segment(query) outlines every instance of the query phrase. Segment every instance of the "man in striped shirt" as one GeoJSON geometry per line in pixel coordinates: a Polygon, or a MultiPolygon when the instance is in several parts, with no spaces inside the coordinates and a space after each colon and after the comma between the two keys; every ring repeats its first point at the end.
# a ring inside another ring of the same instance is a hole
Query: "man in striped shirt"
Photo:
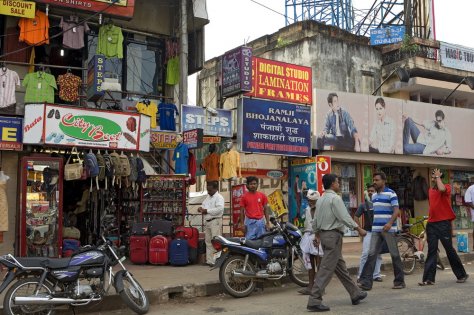
{"type": "Polygon", "coordinates": [[[387,241],[386,242],[391,256],[395,279],[393,289],[401,289],[405,288],[403,268],[397,245],[395,234],[397,231],[397,226],[396,222],[399,212],[399,205],[396,193],[391,189],[385,186],[386,176],[384,172],[376,172],[373,176],[373,183],[376,189],[376,193],[372,195],[372,199],[374,210],[374,219],[372,227],[371,243],[368,257],[361,274],[359,283],[359,287],[364,290],[371,290],[373,282],[372,276],[374,271],[377,257],[381,250],[383,240],[387,241]]]}

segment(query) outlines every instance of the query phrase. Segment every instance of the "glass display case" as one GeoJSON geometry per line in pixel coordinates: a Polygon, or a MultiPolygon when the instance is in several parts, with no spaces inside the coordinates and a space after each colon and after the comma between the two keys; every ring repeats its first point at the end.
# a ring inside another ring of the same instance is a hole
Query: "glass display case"
{"type": "Polygon", "coordinates": [[[20,256],[35,257],[60,257],[62,250],[62,220],[63,162],[61,158],[38,157],[24,157],[21,161],[20,213],[19,254],[20,256]]]}

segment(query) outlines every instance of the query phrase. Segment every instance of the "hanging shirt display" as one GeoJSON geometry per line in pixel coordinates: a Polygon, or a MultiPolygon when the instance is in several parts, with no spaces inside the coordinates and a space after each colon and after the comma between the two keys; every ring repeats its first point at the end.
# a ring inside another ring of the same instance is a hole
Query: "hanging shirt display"
{"type": "Polygon", "coordinates": [[[172,158],[175,163],[175,174],[188,174],[188,163],[189,153],[188,146],[182,142],[177,145],[177,146],[174,151],[173,158],[172,158]]]}
{"type": "Polygon", "coordinates": [[[175,131],[176,129],[175,112],[177,116],[178,114],[179,116],[178,110],[175,104],[167,103],[160,103],[158,106],[159,120],[160,130],[166,130],[175,131]]]}
{"type": "Polygon", "coordinates": [[[80,49],[84,47],[84,33],[89,31],[89,27],[85,22],[82,24],[78,24],[78,16],[71,16],[69,21],[65,21],[62,17],[59,25],[63,31],[63,45],[68,48],[75,49],[80,49]]]}
{"type": "Polygon", "coordinates": [[[240,174],[240,155],[237,151],[233,150],[223,152],[220,157],[221,171],[221,178],[223,179],[227,179],[239,176],[241,175],[236,173],[238,169],[240,174]]]}
{"type": "Polygon", "coordinates": [[[152,128],[156,128],[157,124],[156,123],[156,115],[157,111],[158,111],[156,102],[153,101],[149,101],[149,105],[144,102],[139,102],[136,104],[136,108],[139,113],[144,114],[150,116],[150,127],[152,128]]]}
{"type": "Polygon", "coordinates": [[[24,101],[26,103],[41,103],[43,102],[54,103],[54,90],[57,89],[56,81],[53,75],[46,73],[42,71],[38,71],[40,72],[28,73],[24,78],[22,84],[26,89],[24,101]]]}
{"type": "Polygon", "coordinates": [[[206,181],[218,181],[219,179],[219,166],[220,158],[219,154],[218,154],[214,152],[210,154],[206,157],[201,165],[201,166],[205,171],[206,177],[206,181]]]}
{"type": "Polygon", "coordinates": [[[115,26],[111,24],[107,24],[100,27],[96,54],[103,54],[107,58],[117,57],[118,58],[123,58],[123,37],[122,32],[120,27],[115,26]]]}
{"type": "Polygon", "coordinates": [[[20,31],[19,41],[24,42],[30,45],[45,44],[49,44],[49,22],[48,18],[45,13],[37,10],[33,19],[25,18],[21,18],[18,24],[20,31]]]}
{"type": "Polygon", "coordinates": [[[69,72],[63,75],[59,75],[57,82],[59,86],[59,99],[69,102],[76,102],[79,98],[79,87],[81,86],[82,82],[81,78],[69,72]]]}
{"type": "Polygon", "coordinates": [[[179,83],[180,76],[179,75],[179,58],[177,57],[173,57],[168,60],[167,67],[166,80],[166,84],[173,85],[175,85],[179,83]]]}
{"type": "Polygon", "coordinates": [[[0,70],[0,108],[4,108],[8,106],[12,105],[16,103],[15,92],[15,86],[20,86],[20,80],[18,74],[14,71],[10,70],[3,66],[0,70]]]}

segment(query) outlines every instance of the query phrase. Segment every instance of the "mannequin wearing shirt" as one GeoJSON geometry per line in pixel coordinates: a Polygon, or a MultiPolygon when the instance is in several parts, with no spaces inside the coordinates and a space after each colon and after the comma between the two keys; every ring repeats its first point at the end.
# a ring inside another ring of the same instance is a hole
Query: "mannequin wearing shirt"
{"type": "Polygon", "coordinates": [[[188,147],[186,144],[182,143],[183,139],[182,135],[178,134],[176,137],[176,141],[178,144],[174,151],[173,157],[172,160],[175,161],[175,174],[183,174],[188,175],[188,166],[189,152],[188,147]]]}
{"type": "Polygon", "coordinates": [[[226,180],[231,180],[241,176],[240,160],[240,156],[238,152],[234,150],[232,150],[233,146],[232,140],[228,140],[225,145],[226,149],[226,152],[222,153],[220,157],[220,178],[226,180]]]}
{"type": "Polygon", "coordinates": [[[201,165],[201,169],[205,170],[206,177],[206,181],[208,182],[213,181],[218,181],[219,179],[219,168],[220,158],[219,154],[215,153],[216,148],[216,144],[210,144],[209,147],[209,155],[206,157],[201,165]]]}
{"type": "Polygon", "coordinates": [[[0,231],[8,231],[8,204],[6,192],[6,184],[10,177],[6,175],[3,171],[0,171],[0,231]]]}

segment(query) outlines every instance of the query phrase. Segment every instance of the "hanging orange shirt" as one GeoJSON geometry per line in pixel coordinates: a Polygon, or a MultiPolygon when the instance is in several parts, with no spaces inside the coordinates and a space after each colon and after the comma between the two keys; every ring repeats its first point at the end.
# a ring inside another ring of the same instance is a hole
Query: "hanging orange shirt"
{"type": "Polygon", "coordinates": [[[201,165],[204,170],[205,170],[206,176],[206,181],[218,181],[219,179],[219,165],[220,159],[219,154],[215,153],[210,154],[206,157],[201,165]]]}
{"type": "Polygon", "coordinates": [[[21,18],[18,24],[20,28],[20,32],[19,41],[24,42],[30,45],[43,44],[49,44],[49,22],[48,18],[45,13],[37,10],[33,19],[25,18],[21,18]]]}

